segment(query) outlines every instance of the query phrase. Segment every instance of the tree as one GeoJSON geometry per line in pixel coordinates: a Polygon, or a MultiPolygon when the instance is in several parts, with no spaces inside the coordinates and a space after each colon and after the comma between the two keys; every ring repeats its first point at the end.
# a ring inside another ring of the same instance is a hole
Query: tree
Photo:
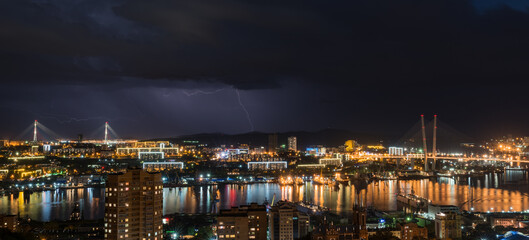
{"type": "Polygon", "coordinates": [[[196,233],[196,237],[194,238],[198,239],[209,240],[213,236],[213,232],[211,227],[209,227],[203,226],[205,227],[200,227],[196,233]]]}
{"type": "Polygon", "coordinates": [[[483,224],[478,224],[469,236],[468,239],[496,239],[496,234],[489,224],[481,223],[483,224]]]}

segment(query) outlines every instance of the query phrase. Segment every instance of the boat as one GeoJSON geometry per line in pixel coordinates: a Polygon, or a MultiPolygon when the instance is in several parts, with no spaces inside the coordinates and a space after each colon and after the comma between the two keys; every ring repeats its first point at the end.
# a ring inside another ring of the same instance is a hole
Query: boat
{"type": "Polygon", "coordinates": [[[340,173],[336,173],[335,176],[335,181],[338,183],[342,183],[346,184],[349,183],[349,179],[347,178],[342,178],[340,173]]]}
{"type": "Polygon", "coordinates": [[[298,185],[304,185],[304,180],[300,177],[296,177],[295,180],[295,184],[298,185]]]}
{"type": "Polygon", "coordinates": [[[453,177],[453,174],[450,172],[438,172],[437,175],[439,177],[453,177]]]}
{"type": "Polygon", "coordinates": [[[410,170],[406,171],[403,171],[399,172],[398,177],[398,179],[403,180],[417,180],[422,179],[429,178],[429,175],[426,173],[416,170],[410,170]]]}
{"type": "Polygon", "coordinates": [[[329,179],[318,175],[314,176],[312,181],[313,181],[314,184],[327,185],[332,184],[332,180],[329,179]]]}
{"type": "Polygon", "coordinates": [[[293,185],[294,183],[294,179],[292,177],[288,176],[289,177],[280,177],[278,181],[279,184],[282,185],[293,185]]]}
{"type": "Polygon", "coordinates": [[[374,174],[372,177],[372,179],[377,180],[397,180],[398,178],[399,177],[391,173],[385,172],[381,174],[374,174]]]}

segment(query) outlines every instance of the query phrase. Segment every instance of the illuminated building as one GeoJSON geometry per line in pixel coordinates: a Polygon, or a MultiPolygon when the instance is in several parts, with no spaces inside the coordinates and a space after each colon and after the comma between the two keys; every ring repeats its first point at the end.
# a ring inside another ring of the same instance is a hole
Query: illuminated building
{"type": "Polygon", "coordinates": [[[184,163],[182,162],[144,162],[143,165],[143,169],[150,172],[153,171],[158,171],[169,170],[180,169],[180,170],[184,168],[184,163]]]}
{"type": "Polygon", "coordinates": [[[19,223],[18,222],[18,216],[16,215],[0,215],[0,228],[8,229],[8,230],[12,232],[16,231],[19,223]]]}
{"type": "Polygon", "coordinates": [[[248,170],[252,171],[255,170],[277,170],[286,169],[287,167],[287,162],[285,161],[269,161],[265,162],[247,162],[248,170]]]}
{"type": "Polygon", "coordinates": [[[270,240],[288,240],[299,239],[307,235],[309,231],[309,226],[310,220],[309,216],[303,213],[298,211],[296,205],[292,204],[292,203],[280,201],[275,205],[272,208],[269,212],[269,224],[270,240]]]}
{"type": "Polygon", "coordinates": [[[219,216],[217,218],[217,227],[216,225],[218,239],[228,240],[243,239],[267,239],[267,231],[268,227],[266,207],[263,205],[259,205],[256,203],[252,203],[249,205],[243,205],[239,207],[233,207],[228,210],[220,210],[219,216]]]}
{"type": "Polygon", "coordinates": [[[216,153],[216,155],[217,159],[221,160],[230,161],[239,161],[241,157],[242,158],[248,158],[250,153],[249,148],[245,147],[246,148],[231,148],[223,149],[216,153]]]}
{"type": "Polygon", "coordinates": [[[358,145],[358,143],[354,140],[347,140],[345,143],[345,150],[351,152],[349,151],[354,151],[355,149],[358,145]]]}
{"type": "Polygon", "coordinates": [[[154,142],[153,140],[149,142],[135,142],[132,147],[120,147],[116,149],[116,154],[120,157],[136,157],[141,160],[156,160],[163,159],[169,156],[176,156],[179,152],[179,148],[171,146],[169,142],[163,141],[154,142]]]}
{"type": "Polygon", "coordinates": [[[435,219],[435,234],[437,239],[459,239],[462,237],[462,233],[461,229],[462,221],[461,216],[456,213],[452,212],[445,213],[440,213],[436,214],[435,219]]]}
{"type": "Polygon", "coordinates": [[[106,183],[105,200],[105,239],[157,240],[162,239],[163,231],[162,225],[163,205],[163,189],[161,173],[149,173],[139,169],[129,169],[126,173],[114,174],[109,175],[106,183]]]}
{"type": "Polygon", "coordinates": [[[384,150],[385,148],[384,146],[380,145],[369,145],[368,144],[367,149],[376,151],[379,150],[384,150]]]}
{"type": "Polygon", "coordinates": [[[395,155],[400,156],[404,155],[404,149],[401,147],[389,147],[388,153],[390,154],[388,155],[395,155]]]}
{"type": "Polygon", "coordinates": [[[161,151],[147,152],[143,152],[139,151],[137,157],[138,155],[138,159],[141,160],[148,161],[161,160],[165,159],[165,152],[161,151]]]}
{"type": "Polygon", "coordinates": [[[495,227],[500,226],[507,228],[522,228],[527,224],[524,224],[524,220],[523,215],[511,214],[507,215],[503,214],[499,215],[494,215],[490,217],[490,219],[491,227],[495,227]]]}
{"type": "Polygon", "coordinates": [[[297,168],[323,168],[326,166],[323,164],[299,164],[298,163],[297,168]]]}
{"type": "Polygon", "coordinates": [[[293,136],[289,137],[288,138],[288,149],[293,151],[297,151],[297,137],[293,136]]]}
{"type": "Polygon", "coordinates": [[[243,154],[247,154],[249,153],[249,149],[247,148],[228,148],[230,149],[226,149],[226,153],[229,155],[236,155],[243,154]]]}
{"type": "Polygon", "coordinates": [[[51,145],[49,144],[44,144],[43,147],[43,152],[47,152],[46,153],[51,151],[51,145]]]}
{"type": "Polygon", "coordinates": [[[321,156],[326,154],[327,150],[326,148],[321,146],[316,146],[318,147],[312,147],[306,148],[306,152],[308,155],[317,156],[321,156]]]}
{"type": "Polygon", "coordinates": [[[319,160],[319,163],[324,165],[328,165],[339,166],[342,164],[342,160],[339,158],[323,158],[319,160]]]}
{"type": "Polygon", "coordinates": [[[52,148],[48,144],[48,146],[44,145],[43,148],[44,152],[51,151],[52,154],[58,156],[77,157],[84,156],[88,156],[95,155],[96,153],[96,148],[95,144],[80,144],[74,143],[76,144],[64,144],[59,148],[52,148]]]}
{"type": "Polygon", "coordinates": [[[403,240],[424,239],[428,239],[428,233],[427,229],[423,227],[419,227],[416,223],[407,223],[401,226],[401,237],[399,237],[403,240]]]}
{"type": "Polygon", "coordinates": [[[40,176],[43,174],[43,170],[41,169],[32,169],[18,168],[20,169],[15,169],[14,172],[19,175],[21,179],[36,177],[40,176]]]}

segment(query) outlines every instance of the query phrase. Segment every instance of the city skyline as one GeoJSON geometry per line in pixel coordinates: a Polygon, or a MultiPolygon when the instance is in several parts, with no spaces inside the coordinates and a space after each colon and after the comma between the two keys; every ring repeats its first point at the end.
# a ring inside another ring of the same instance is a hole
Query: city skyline
{"type": "MultiPolygon", "coordinates": [[[[377,131],[354,131],[346,129],[332,128],[326,128],[311,130],[287,130],[282,132],[274,131],[270,132],[253,130],[255,131],[229,133],[220,131],[214,132],[199,132],[192,134],[170,135],[139,136],[136,134],[122,135],[114,130],[108,121],[94,129],[91,129],[88,133],[76,131],[80,128],[69,128],[65,127],[59,128],[59,133],[47,127],[37,120],[34,120],[31,124],[19,132],[17,136],[6,136],[2,139],[17,141],[36,141],[51,142],[59,140],[63,141],[66,140],[75,141],[88,140],[93,141],[102,140],[105,142],[112,139],[117,140],[135,139],[138,140],[161,139],[191,139],[196,138],[201,139],[208,136],[218,136],[235,137],[251,135],[282,134],[290,135],[303,134],[316,135],[326,132],[332,132],[336,133],[343,138],[353,138],[356,140],[373,143],[378,141],[382,142],[387,141],[395,143],[417,132],[417,128],[420,124],[420,120],[415,122],[415,124],[410,124],[406,130],[401,130],[397,133],[391,132],[390,133],[377,131]],[[65,131],[76,132],[78,134],[68,135],[64,135],[65,131]]],[[[500,134],[484,134],[468,135],[466,131],[458,129],[443,121],[442,124],[446,131],[450,132],[451,137],[457,137],[459,141],[481,142],[496,138],[522,138],[526,136],[520,132],[500,134]]],[[[434,120],[426,118],[426,123],[430,128],[433,126],[434,120]]],[[[428,132],[428,138],[432,137],[430,132],[428,132]]],[[[286,145],[291,143],[289,138],[286,145]]]]}
{"type": "Polygon", "coordinates": [[[529,132],[527,100],[529,85],[529,0],[338,0],[334,1],[218,0],[14,0],[0,3],[0,239],[40,240],[181,240],[185,239],[206,240],[475,240],[529,240],[529,132]]]}

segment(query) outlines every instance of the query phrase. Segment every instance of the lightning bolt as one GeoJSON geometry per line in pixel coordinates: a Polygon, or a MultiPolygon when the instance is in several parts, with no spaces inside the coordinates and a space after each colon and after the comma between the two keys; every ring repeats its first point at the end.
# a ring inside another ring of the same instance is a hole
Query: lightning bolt
{"type": "Polygon", "coordinates": [[[241,99],[240,93],[239,93],[238,89],[235,88],[235,90],[239,104],[245,113],[248,121],[250,125],[251,129],[251,131],[254,131],[254,126],[249,113],[246,108],[241,99]]]}
{"type": "MultiPolygon", "coordinates": [[[[254,125],[251,119],[249,112],[246,107],[242,101],[240,94],[241,93],[237,90],[239,89],[234,88],[235,92],[236,93],[238,102],[245,114],[247,119],[250,126],[251,131],[254,131],[254,125]]],[[[213,91],[209,91],[197,90],[190,92],[183,90],[182,91],[186,96],[191,97],[189,96],[202,95],[208,95],[217,93],[226,89],[227,88],[220,88],[222,89],[217,89],[213,91]]]]}

